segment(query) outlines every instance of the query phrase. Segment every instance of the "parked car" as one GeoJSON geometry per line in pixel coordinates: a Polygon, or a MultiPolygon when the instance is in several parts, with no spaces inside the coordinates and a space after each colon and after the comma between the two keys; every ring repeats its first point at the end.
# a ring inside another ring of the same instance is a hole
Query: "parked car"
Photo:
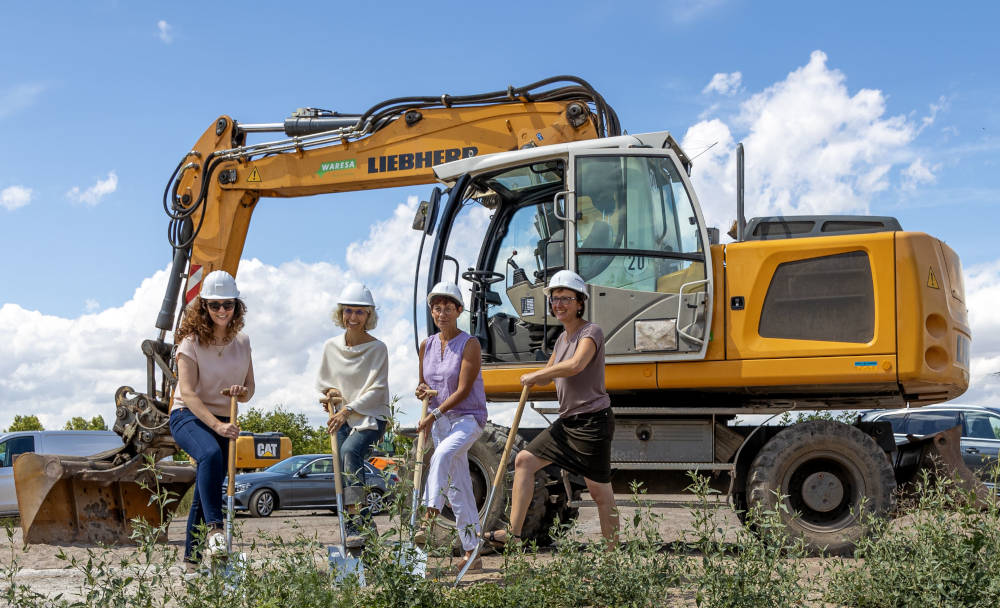
{"type": "MultiPolygon", "coordinates": [[[[305,454],[290,457],[260,472],[237,474],[235,478],[234,508],[238,511],[247,511],[255,517],[266,517],[279,509],[329,509],[336,512],[336,503],[332,457],[328,454],[305,454]]],[[[391,489],[400,481],[395,472],[382,472],[370,462],[366,462],[364,481],[366,492],[364,508],[374,515],[383,512],[392,500],[391,489]]],[[[228,480],[222,486],[224,500],[228,480]]]]}
{"type": "Polygon", "coordinates": [[[23,453],[29,452],[75,456],[87,456],[122,447],[122,439],[113,431],[17,431],[0,434],[0,516],[18,515],[18,506],[13,471],[13,463],[15,458],[23,453]]]}
{"type": "Polygon", "coordinates": [[[985,480],[990,480],[992,468],[996,466],[1000,449],[1000,407],[990,407],[974,405],[940,404],[925,407],[891,410],[874,410],[863,414],[862,420],[871,421],[878,420],[891,422],[897,444],[907,442],[906,435],[922,436],[942,431],[961,425],[962,433],[960,448],[966,465],[985,480]]]}

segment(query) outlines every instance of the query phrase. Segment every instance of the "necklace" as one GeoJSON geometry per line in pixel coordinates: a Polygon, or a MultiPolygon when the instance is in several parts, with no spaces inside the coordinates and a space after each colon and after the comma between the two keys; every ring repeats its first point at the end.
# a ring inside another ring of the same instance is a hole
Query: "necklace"
{"type": "MultiPolygon", "coordinates": [[[[218,348],[217,355],[220,359],[222,357],[224,352],[230,341],[226,339],[223,339],[223,343],[221,347],[222,348],[218,348]]],[[[219,345],[213,342],[213,346],[214,346],[218,347],[219,345]]]]}

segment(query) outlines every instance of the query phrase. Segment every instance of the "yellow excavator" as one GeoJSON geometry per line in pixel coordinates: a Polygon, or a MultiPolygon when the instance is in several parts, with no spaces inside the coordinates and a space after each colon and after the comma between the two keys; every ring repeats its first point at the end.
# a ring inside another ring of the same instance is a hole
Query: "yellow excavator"
{"type": "MultiPolygon", "coordinates": [[[[961,475],[970,475],[957,451],[957,431],[896,447],[889,424],[816,420],[780,425],[739,425],[735,418],[752,414],[929,404],[954,398],[968,387],[970,333],[959,259],[947,245],[927,234],[904,231],[893,217],[811,216],[743,219],[740,197],[733,243],[719,244],[719,230],[707,226],[689,177],[692,163],[669,132],[622,135],[617,116],[599,93],[577,77],[558,77],[481,95],[399,98],[380,103],[360,116],[305,108],[281,124],[241,124],[224,115],[209,127],[171,175],[164,197],[175,261],[157,322],[158,338],[144,342],[148,382],[143,393],[124,386],[118,393],[116,429],[127,443],[119,454],[67,468],[65,458],[24,455],[14,464],[25,540],[123,541],[132,515],[152,516],[124,497],[142,494],[140,463],[147,453],[160,459],[175,449],[165,426],[175,375],[167,333],[173,330],[178,300],[196,297],[202,277],[219,268],[236,275],[253,209],[261,197],[285,197],[440,182],[417,211],[413,227],[433,240],[426,274],[421,282],[422,241],[414,284],[414,328],[418,334],[417,303],[435,281],[449,277],[470,289],[467,328],[483,345],[483,375],[491,402],[517,398],[520,375],[545,363],[558,332],[541,290],[554,271],[576,270],[590,284],[586,317],[602,327],[606,336],[607,384],[617,420],[612,456],[617,485],[640,476],[652,489],[672,487],[684,471],[697,470],[724,481],[737,512],[785,500],[792,532],[816,548],[848,553],[862,530],[859,507],[888,514],[897,483],[935,454],[961,475]],[[248,134],[284,131],[286,139],[248,144],[248,134]],[[483,234],[455,233],[456,226],[486,225],[483,234]],[[463,222],[470,213],[488,221],[463,222]]],[[[551,523],[573,517],[579,504],[581,481],[559,470],[540,471],[523,533],[543,541],[551,523]]],[[[469,454],[474,486],[482,499],[499,462],[505,431],[492,423],[469,454]]],[[[162,479],[180,489],[190,483],[191,474],[166,467],[162,479]]],[[[488,526],[503,515],[503,496],[485,516],[488,526]]],[[[538,390],[537,399],[553,398],[552,386],[538,390]]]]}

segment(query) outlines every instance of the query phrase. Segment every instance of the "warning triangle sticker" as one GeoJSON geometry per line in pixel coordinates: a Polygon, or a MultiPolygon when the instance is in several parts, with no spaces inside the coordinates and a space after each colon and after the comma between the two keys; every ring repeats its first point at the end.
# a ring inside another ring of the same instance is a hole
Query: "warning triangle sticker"
{"type": "Polygon", "coordinates": [[[275,455],[269,450],[268,450],[262,455],[265,457],[272,457],[275,455]]]}
{"type": "Polygon", "coordinates": [[[257,168],[253,167],[247,179],[247,182],[262,182],[261,178],[257,168]]]}
{"type": "Polygon", "coordinates": [[[930,268],[927,282],[927,286],[934,289],[941,289],[932,268],[930,268]]]}

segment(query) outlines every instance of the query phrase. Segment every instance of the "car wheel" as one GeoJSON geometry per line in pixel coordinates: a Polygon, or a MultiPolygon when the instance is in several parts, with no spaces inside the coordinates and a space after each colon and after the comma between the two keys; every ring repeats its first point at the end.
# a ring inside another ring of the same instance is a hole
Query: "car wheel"
{"type": "Polygon", "coordinates": [[[266,489],[262,489],[255,492],[250,499],[249,506],[250,513],[255,517],[267,517],[271,515],[275,509],[276,505],[276,499],[275,494],[270,490],[266,489]]]}
{"type": "Polygon", "coordinates": [[[365,497],[365,503],[364,507],[368,512],[372,516],[380,514],[387,509],[386,500],[383,491],[378,488],[370,487],[367,491],[365,497]]]}

